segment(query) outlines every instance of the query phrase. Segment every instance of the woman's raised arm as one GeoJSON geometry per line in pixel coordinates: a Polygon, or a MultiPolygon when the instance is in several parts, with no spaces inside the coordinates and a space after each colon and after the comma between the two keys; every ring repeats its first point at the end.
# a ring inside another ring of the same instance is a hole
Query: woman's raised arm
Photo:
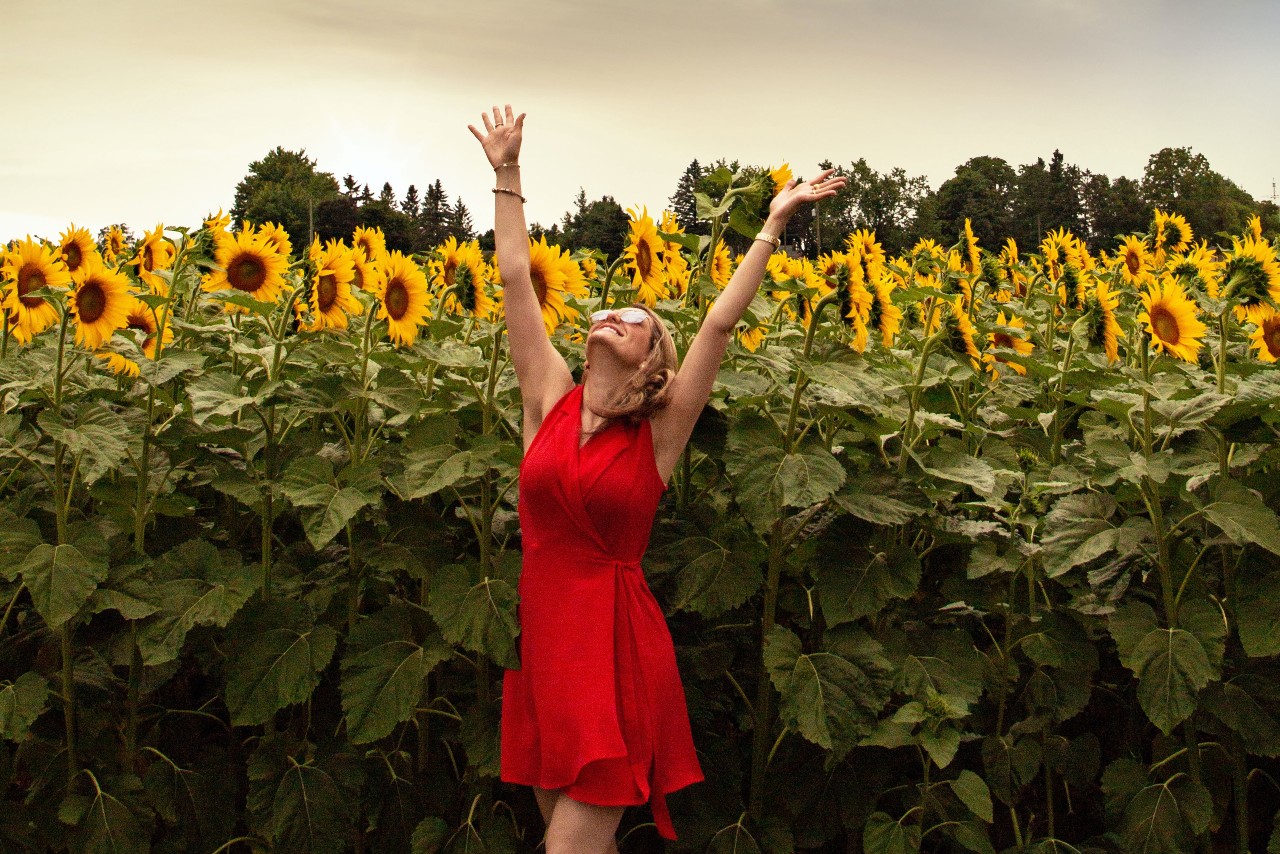
{"type": "Polygon", "coordinates": [[[761,230],[761,235],[751,245],[731,279],[711,307],[685,355],[672,385],[668,405],[651,418],[657,467],[665,481],[672,473],[697,420],[708,399],[733,331],[753,299],[762,281],[774,243],[768,238],[778,238],[798,206],[833,196],[847,182],[844,177],[831,178],[832,168],[818,174],[814,179],[799,184],[794,178],[780,190],[770,204],[769,216],[761,230]]]}
{"type": "Polygon", "coordinates": [[[526,448],[539,427],[546,412],[575,383],[564,359],[550,342],[543,322],[540,304],[531,279],[528,234],[524,213],[519,160],[524,114],[515,116],[509,103],[502,112],[494,105],[491,116],[482,112],[483,134],[473,125],[467,126],[480,142],[495,173],[495,253],[504,288],[503,303],[508,336],[521,393],[524,412],[524,439],[526,448]]]}

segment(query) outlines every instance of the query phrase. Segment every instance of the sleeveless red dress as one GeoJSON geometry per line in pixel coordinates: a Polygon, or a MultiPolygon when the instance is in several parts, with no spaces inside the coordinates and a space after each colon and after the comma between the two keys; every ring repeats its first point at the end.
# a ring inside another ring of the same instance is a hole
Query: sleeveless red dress
{"type": "Polygon", "coordinates": [[[693,745],[686,703],[665,618],[645,580],[641,565],[659,500],[666,487],[656,469],[649,422],[611,424],[580,448],[582,384],[564,394],[546,416],[521,463],[518,506],[524,548],[519,603],[521,669],[504,671],[502,706],[500,774],[502,781],[564,791],[576,800],[608,807],[650,803],[659,834],[676,840],[664,795],[704,779],[693,745]]]}

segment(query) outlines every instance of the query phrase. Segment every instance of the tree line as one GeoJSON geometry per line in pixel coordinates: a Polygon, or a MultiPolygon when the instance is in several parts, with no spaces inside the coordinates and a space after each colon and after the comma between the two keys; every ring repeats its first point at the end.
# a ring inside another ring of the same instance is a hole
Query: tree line
{"type": "MultiPolygon", "coordinates": [[[[951,243],[967,218],[982,245],[995,251],[1011,236],[1022,251],[1033,251],[1047,232],[1064,227],[1096,250],[1114,248],[1118,234],[1147,231],[1154,207],[1183,214],[1198,236],[1216,243],[1217,235],[1240,232],[1251,215],[1260,215],[1267,235],[1280,234],[1280,210],[1272,200],[1258,200],[1213,168],[1205,156],[1185,147],[1162,149],[1149,157],[1141,178],[1112,177],[1068,163],[1061,152],[1015,167],[1002,158],[984,155],[966,160],[935,191],[925,176],[912,175],[899,166],[880,173],[861,158],[846,166],[823,161],[818,168],[833,168],[849,182],[835,197],[805,208],[790,224],[784,241],[796,251],[812,255],[840,247],[846,234],[861,228],[872,229],[889,254],[903,253],[923,237],[951,243]]],[[[304,154],[278,147],[251,165],[235,192],[232,220],[278,221],[296,238],[347,238],[357,226],[380,227],[390,248],[406,252],[425,252],[451,236],[463,241],[478,237],[483,248],[493,249],[493,230],[477,235],[468,209],[460,197],[451,200],[439,178],[427,184],[424,194],[411,184],[400,198],[388,182],[377,195],[349,174],[340,182],[304,154]]],[[[530,234],[567,249],[598,248],[611,258],[622,252],[628,230],[628,214],[610,194],[591,201],[581,188],[571,209],[550,226],[531,222],[530,234]]],[[[742,171],[767,179],[768,168],[722,159],[705,165],[694,159],[679,178],[667,204],[687,233],[705,231],[697,216],[697,193],[718,199],[732,173],[742,171]]],[[[729,231],[725,236],[734,250],[744,250],[749,238],[729,231]]],[[[763,220],[770,194],[762,193],[755,214],[763,220]]]]}

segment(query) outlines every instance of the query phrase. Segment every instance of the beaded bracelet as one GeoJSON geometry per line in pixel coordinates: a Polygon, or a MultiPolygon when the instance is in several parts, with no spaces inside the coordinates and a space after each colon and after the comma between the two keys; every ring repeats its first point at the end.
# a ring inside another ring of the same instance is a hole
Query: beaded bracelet
{"type": "Polygon", "coordinates": [[[520,164],[516,162],[506,162],[494,167],[495,172],[499,169],[506,167],[519,167],[520,164]]]}
{"type": "Polygon", "coordinates": [[[492,189],[492,193],[505,193],[519,198],[522,203],[527,202],[527,199],[522,195],[512,189],[503,187],[497,187],[492,189]]]}

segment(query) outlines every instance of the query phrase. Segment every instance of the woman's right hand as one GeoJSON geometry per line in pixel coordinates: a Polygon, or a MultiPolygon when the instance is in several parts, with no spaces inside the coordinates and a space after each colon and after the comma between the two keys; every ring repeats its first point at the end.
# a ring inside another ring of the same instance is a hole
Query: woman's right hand
{"type": "Polygon", "coordinates": [[[492,109],[492,120],[487,113],[482,113],[482,119],[487,133],[481,134],[474,125],[467,125],[469,129],[481,143],[492,167],[496,169],[501,165],[517,163],[522,139],[522,128],[525,114],[521,113],[518,117],[514,115],[511,105],[506,104],[505,117],[496,105],[492,109]]]}

